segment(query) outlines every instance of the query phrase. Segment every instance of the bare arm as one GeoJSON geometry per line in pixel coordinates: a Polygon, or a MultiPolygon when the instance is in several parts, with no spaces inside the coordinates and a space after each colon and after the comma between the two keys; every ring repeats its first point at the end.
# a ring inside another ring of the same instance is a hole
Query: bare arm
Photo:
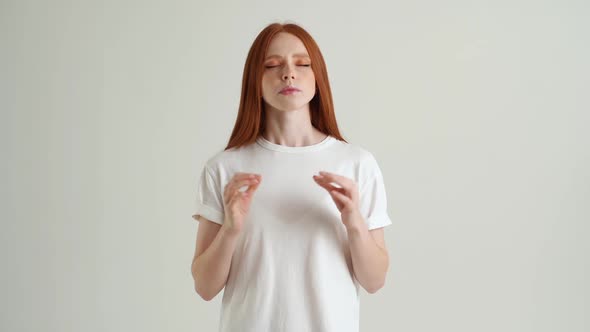
{"type": "Polygon", "coordinates": [[[239,233],[230,231],[227,227],[215,223],[199,215],[200,223],[197,238],[197,246],[191,267],[192,274],[195,284],[195,290],[204,300],[209,301],[215,297],[225,286],[229,273],[232,257],[236,244],[239,233]]]}
{"type": "Polygon", "coordinates": [[[358,227],[348,229],[348,235],[353,265],[354,274],[359,282],[367,292],[374,293],[384,285],[389,264],[389,258],[384,241],[383,228],[368,230],[364,222],[358,223],[358,227]]]}
{"type": "Polygon", "coordinates": [[[221,226],[199,215],[192,215],[200,221],[195,255],[191,267],[192,275],[195,282],[195,290],[206,302],[213,298],[225,287],[229,274],[232,258],[241,229],[248,212],[254,193],[261,182],[261,174],[237,172],[225,186],[223,195],[224,203],[224,220],[221,226]],[[238,190],[245,186],[249,188],[244,191],[238,190]]]}
{"type": "Polygon", "coordinates": [[[389,257],[385,246],[383,228],[369,230],[365,220],[359,210],[359,194],[357,183],[352,179],[330,172],[321,171],[319,176],[314,175],[313,177],[316,182],[330,193],[338,209],[341,213],[341,219],[347,230],[349,245],[352,257],[353,269],[354,274],[359,283],[370,293],[374,293],[384,285],[389,264],[389,257]],[[332,182],[339,184],[338,188],[332,185],[332,182]]]}

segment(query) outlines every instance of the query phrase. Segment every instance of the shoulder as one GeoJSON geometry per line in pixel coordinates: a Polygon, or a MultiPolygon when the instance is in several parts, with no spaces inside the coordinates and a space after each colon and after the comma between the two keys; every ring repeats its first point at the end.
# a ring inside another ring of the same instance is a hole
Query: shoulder
{"type": "Polygon", "coordinates": [[[336,148],[343,154],[344,154],[352,160],[356,161],[360,164],[364,164],[374,162],[375,158],[372,152],[371,152],[366,148],[362,145],[355,143],[346,142],[338,140],[336,140],[336,148]]]}
{"type": "Polygon", "coordinates": [[[356,143],[349,143],[341,141],[338,141],[337,147],[339,154],[339,159],[344,161],[352,167],[351,171],[351,175],[359,185],[361,189],[366,188],[367,185],[371,183],[376,179],[382,179],[382,173],[375,155],[368,149],[364,146],[356,143]]]}
{"type": "Polygon", "coordinates": [[[362,145],[354,143],[348,143],[340,141],[340,147],[349,160],[354,161],[357,171],[362,178],[369,178],[374,173],[379,171],[379,167],[378,162],[374,154],[368,149],[362,145]]]}
{"type": "Polygon", "coordinates": [[[252,152],[252,145],[248,145],[237,148],[232,148],[225,150],[219,150],[214,153],[207,158],[204,164],[204,168],[208,171],[214,174],[219,174],[219,173],[231,168],[234,164],[238,163],[246,157],[252,152]]]}

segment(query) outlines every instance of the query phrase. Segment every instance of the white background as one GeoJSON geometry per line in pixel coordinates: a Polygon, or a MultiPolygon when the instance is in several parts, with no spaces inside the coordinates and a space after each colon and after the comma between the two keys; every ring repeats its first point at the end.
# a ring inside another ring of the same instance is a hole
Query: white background
{"type": "Polygon", "coordinates": [[[237,113],[243,68],[248,49],[259,31],[273,21],[290,21],[302,25],[316,39],[326,60],[339,126],[346,139],[373,152],[383,171],[393,225],[385,229],[391,267],[385,287],[373,295],[363,292],[361,300],[361,331],[581,332],[590,330],[589,240],[590,202],[590,90],[590,6],[587,1],[389,1],[385,2],[294,1],[108,1],[0,1],[0,79],[1,215],[0,331],[216,331],[222,294],[207,303],[195,293],[190,271],[198,223],[192,219],[197,178],[205,160],[226,146],[237,113]]]}

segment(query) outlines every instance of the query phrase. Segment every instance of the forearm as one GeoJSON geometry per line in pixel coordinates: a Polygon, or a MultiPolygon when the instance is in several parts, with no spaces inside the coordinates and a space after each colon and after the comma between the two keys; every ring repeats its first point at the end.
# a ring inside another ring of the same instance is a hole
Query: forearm
{"type": "Polygon", "coordinates": [[[349,242],[354,272],[357,279],[364,289],[370,293],[374,293],[384,285],[389,263],[389,258],[387,252],[378,246],[364,221],[357,223],[358,226],[347,228],[349,242]]]}
{"type": "Polygon", "coordinates": [[[239,234],[228,231],[226,227],[222,226],[216,236],[207,249],[194,260],[191,267],[193,278],[195,282],[195,289],[202,298],[208,301],[215,297],[225,286],[229,273],[232,257],[239,234]]]}

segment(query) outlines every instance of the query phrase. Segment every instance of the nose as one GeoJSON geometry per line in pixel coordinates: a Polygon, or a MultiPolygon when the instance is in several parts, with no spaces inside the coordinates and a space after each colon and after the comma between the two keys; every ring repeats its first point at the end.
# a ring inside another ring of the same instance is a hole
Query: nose
{"type": "Polygon", "coordinates": [[[293,79],[295,79],[295,77],[293,73],[289,72],[289,74],[283,74],[283,79],[286,80],[290,78],[293,79]]]}
{"type": "Polygon", "coordinates": [[[292,79],[296,79],[295,78],[294,72],[291,66],[284,66],[286,67],[286,71],[284,72],[282,76],[283,80],[286,80],[290,78],[292,79]]]}

